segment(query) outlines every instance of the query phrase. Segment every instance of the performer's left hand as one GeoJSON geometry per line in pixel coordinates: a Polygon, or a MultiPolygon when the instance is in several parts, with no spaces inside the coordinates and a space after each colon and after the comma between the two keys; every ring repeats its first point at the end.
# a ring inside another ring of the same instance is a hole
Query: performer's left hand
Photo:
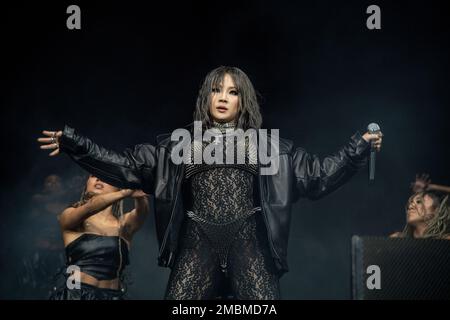
{"type": "Polygon", "coordinates": [[[377,151],[379,151],[381,150],[382,140],[383,135],[382,132],[380,132],[373,134],[366,132],[362,137],[365,141],[369,143],[373,143],[374,146],[377,151]]]}

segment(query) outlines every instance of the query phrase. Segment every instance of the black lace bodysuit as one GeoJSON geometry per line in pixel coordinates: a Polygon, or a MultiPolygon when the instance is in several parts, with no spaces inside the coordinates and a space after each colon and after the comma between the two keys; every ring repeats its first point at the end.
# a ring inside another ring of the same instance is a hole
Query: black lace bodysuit
{"type": "Polygon", "coordinates": [[[220,139],[197,144],[193,143],[189,157],[193,160],[195,151],[203,151],[210,143],[221,144],[224,153],[223,162],[226,160],[226,151],[233,147],[236,155],[239,147],[245,149],[245,159],[239,163],[236,156],[232,164],[225,164],[218,161],[212,164],[198,163],[186,164],[184,181],[190,192],[190,203],[186,204],[189,209],[182,227],[177,256],[170,277],[166,292],[166,299],[211,299],[224,296],[240,299],[279,299],[279,282],[269,249],[266,230],[259,207],[255,206],[254,193],[258,168],[256,160],[257,150],[247,139],[233,144],[233,123],[215,124],[214,128],[219,129],[223,136],[219,134],[220,139]]]}

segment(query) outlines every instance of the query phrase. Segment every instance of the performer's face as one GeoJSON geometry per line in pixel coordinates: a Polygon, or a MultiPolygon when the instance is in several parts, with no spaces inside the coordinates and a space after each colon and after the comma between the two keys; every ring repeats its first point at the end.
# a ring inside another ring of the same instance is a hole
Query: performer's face
{"type": "Polygon", "coordinates": [[[408,202],[407,207],[407,220],[408,224],[414,224],[419,222],[423,222],[432,217],[435,209],[433,199],[428,195],[424,195],[418,194],[411,197],[408,202]]]}
{"type": "Polygon", "coordinates": [[[118,191],[119,189],[99,180],[98,178],[92,175],[90,175],[87,181],[86,188],[86,192],[90,193],[99,194],[103,194],[118,191]]]}
{"type": "Polygon", "coordinates": [[[214,120],[220,122],[227,122],[231,121],[237,117],[239,106],[239,94],[236,88],[231,76],[228,74],[226,74],[223,79],[223,80],[219,86],[212,88],[211,99],[210,113],[214,120]]]}

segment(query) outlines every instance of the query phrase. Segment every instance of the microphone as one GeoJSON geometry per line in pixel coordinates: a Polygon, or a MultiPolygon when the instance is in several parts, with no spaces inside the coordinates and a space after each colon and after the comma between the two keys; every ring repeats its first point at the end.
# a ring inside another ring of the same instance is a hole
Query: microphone
{"type": "MultiPolygon", "coordinates": [[[[373,182],[375,178],[375,168],[376,156],[376,152],[373,141],[371,143],[371,147],[369,165],[369,182],[373,182]]],[[[367,128],[368,132],[371,134],[375,134],[380,132],[381,131],[379,125],[375,123],[370,123],[367,128]]]]}

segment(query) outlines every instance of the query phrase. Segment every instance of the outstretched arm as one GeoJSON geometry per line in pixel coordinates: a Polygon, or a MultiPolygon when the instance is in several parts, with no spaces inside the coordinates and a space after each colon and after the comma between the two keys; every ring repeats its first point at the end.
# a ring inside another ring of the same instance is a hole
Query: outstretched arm
{"type": "Polygon", "coordinates": [[[309,154],[302,148],[297,148],[293,155],[293,168],[297,187],[298,195],[313,199],[318,199],[337,189],[350,179],[358,170],[365,165],[370,149],[370,144],[373,143],[375,148],[379,151],[381,147],[382,138],[382,134],[371,134],[367,133],[363,135],[356,133],[351,139],[349,143],[336,153],[321,160],[317,156],[309,154]]]}
{"type": "Polygon", "coordinates": [[[141,144],[134,147],[134,149],[128,149],[121,153],[106,149],[96,144],[90,139],[76,133],[74,129],[66,126],[64,131],[43,131],[44,136],[37,140],[42,144],[40,149],[47,149],[52,150],[49,156],[54,156],[58,154],[62,151],[66,153],[80,166],[103,181],[120,188],[129,189],[142,189],[147,193],[151,193],[154,177],[154,168],[156,164],[156,152],[155,147],[149,144],[141,144]]]}
{"type": "Polygon", "coordinates": [[[81,206],[77,207],[70,207],[64,210],[59,217],[60,226],[64,230],[70,230],[74,229],[84,222],[84,220],[104,209],[110,206],[117,201],[121,200],[129,195],[128,191],[124,190],[94,196],[81,206]]]}
{"type": "Polygon", "coordinates": [[[446,193],[450,193],[450,187],[448,186],[433,184],[432,185],[431,180],[428,174],[424,174],[418,175],[417,173],[416,177],[416,181],[411,184],[411,187],[414,193],[428,191],[436,191],[446,193]]]}

